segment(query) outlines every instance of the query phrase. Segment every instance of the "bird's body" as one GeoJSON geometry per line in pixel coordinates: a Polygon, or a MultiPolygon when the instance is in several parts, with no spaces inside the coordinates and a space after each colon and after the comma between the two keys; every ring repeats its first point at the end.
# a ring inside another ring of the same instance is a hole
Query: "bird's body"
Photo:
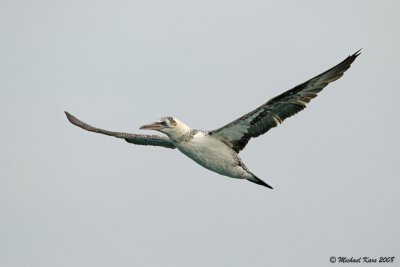
{"type": "Polygon", "coordinates": [[[234,178],[240,178],[247,179],[253,176],[242,163],[238,154],[234,150],[218,139],[206,132],[200,131],[196,131],[196,134],[187,140],[174,143],[181,152],[202,166],[210,170],[222,175],[234,178]]]}
{"type": "Polygon", "coordinates": [[[193,129],[177,119],[172,117],[164,117],[153,123],[140,127],[140,129],[155,130],[166,134],[169,138],[155,135],[143,135],[108,131],[86,124],[70,114],[65,112],[70,122],[86,130],[124,139],[132,144],[159,146],[177,149],[203,167],[222,175],[234,178],[245,179],[272,189],[268,184],[254,175],[243,163],[238,154],[246,145],[250,139],[265,133],[272,128],[277,126],[287,118],[301,111],[325,86],[341,77],[360,53],[356,52],[337,65],[321,74],[273,98],[258,108],[246,114],[234,121],[218,129],[211,131],[202,131],[193,129]]]}

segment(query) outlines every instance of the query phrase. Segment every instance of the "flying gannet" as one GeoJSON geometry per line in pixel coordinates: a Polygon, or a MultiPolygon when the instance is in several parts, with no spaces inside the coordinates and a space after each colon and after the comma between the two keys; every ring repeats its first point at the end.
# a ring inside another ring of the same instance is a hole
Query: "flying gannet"
{"type": "Polygon", "coordinates": [[[164,117],[153,123],[141,126],[140,129],[147,130],[156,130],[168,136],[134,134],[104,130],[90,125],[81,121],[69,113],[64,112],[71,123],[88,131],[99,133],[124,139],[130,143],[141,145],[161,146],[172,149],[176,148],[202,166],[219,174],[234,178],[243,179],[272,189],[272,187],[256,176],[244,165],[238,154],[247,144],[251,138],[257,137],[280,124],[287,118],[304,109],[311,99],[315,98],[320,91],[330,83],[340,78],[350,66],[360,53],[360,49],[337,65],[317,76],[271,99],[267,102],[254,110],[218,129],[210,131],[195,130],[173,117],[164,117]]]}

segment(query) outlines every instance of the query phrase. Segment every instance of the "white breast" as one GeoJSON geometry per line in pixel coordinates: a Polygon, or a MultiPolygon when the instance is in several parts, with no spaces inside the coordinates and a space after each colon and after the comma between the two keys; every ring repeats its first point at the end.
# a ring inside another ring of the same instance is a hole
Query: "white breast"
{"type": "Polygon", "coordinates": [[[176,144],[178,149],[183,153],[205,168],[226,176],[238,178],[243,178],[249,174],[240,166],[238,166],[238,154],[229,147],[219,140],[202,132],[198,132],[189,142],[184,142],[176,144]]]}

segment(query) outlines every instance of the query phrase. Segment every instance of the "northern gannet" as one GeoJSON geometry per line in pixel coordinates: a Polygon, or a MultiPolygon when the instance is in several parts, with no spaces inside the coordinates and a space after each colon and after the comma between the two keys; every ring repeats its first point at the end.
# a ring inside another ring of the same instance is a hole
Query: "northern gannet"
{"type": "Polygon", "coordinates": [[[195,130],[173,117],[164,117],[150,124],[141,126],[140,129],[147,130],[155,130],[167,135],[167,137],[155,135],[147,135],[108,131],[92,126],[81,121],[69,113],[65,111],[66,116],[71,123],[88,131],[94,132],[125,139],[129,143],[140,145],[160,146],[172,149],[176,148],[203,167],[225,176],[246,180],[272,189],[272,187],[256,176],[244,165],[238,154],[244,148],[251,138],[257,137],[280,124],[287,118],[304,109],[311,99],[315,98],[320,91],[330,83],[340,78],[350,66],[360,53],[360,49],[337,65],[317,76],[275,97],[254,110],[218,129],[210,131],[195,130]]]}

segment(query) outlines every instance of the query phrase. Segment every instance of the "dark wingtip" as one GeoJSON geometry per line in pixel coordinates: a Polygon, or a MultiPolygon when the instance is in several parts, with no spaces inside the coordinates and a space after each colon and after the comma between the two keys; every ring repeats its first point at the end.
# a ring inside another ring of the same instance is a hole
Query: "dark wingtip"
{"type": "Polygon", "coordinates": [[[92,127],[89,125],[87,125],[68,112],[66,111],[64,111],[65,114],[70,123],[72,123],[72,124],[85,129],[85,124],[86,126],[87,127],[92,127]]]}
{"type": "Polygon", "coordinates": [[[360,49],[353,54],[352,57],[356,57],[355,58],[359,56],[361,53],[362,48],[360,49]]]}
{"type": "Polygon", "coordinates": [[[323,73],[323,74],[336,70],[338,76],[336,76],[336,79],[330,81],[333,81],[341,77],[345,71],[349,69],[351,65],[361,53],[361,51],[362,49],[357,50],[354,54],[350,55],[346,58],[340,63],[327,71],[323,73]]]}
{"type": "Polygon", "coordinates": [[[74,116],[69,113],[70,112],[64,111],[65,114],[68,120],[72,123],[73,123],[74,117],[74,116]]]}

